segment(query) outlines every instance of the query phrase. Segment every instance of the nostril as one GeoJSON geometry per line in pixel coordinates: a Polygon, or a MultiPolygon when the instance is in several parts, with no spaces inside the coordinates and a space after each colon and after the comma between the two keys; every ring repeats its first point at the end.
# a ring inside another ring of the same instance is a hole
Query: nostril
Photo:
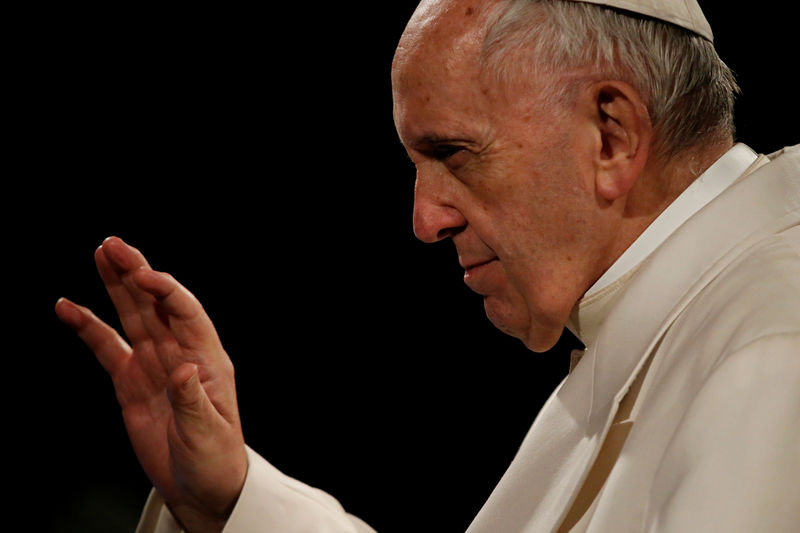
{"type": "Polygon", "coordinates": [[[445,228],[441,229],[437,234],[437,240],[442,240],[447,238],[451,238],[460,233],[466,228],[466,225],[460,225],[462,226],[457,226],[445,228]]]}
{"type": "Polygon", "coordinates": [[[453,236],[461,232],[467,225],[467,221],[458,209],[448,204],[442,198],[434,196],[426,196],[421,194],[418,186],[414,204],[413,221],[414,234],[425,243],[433,243],[453,236]]]}

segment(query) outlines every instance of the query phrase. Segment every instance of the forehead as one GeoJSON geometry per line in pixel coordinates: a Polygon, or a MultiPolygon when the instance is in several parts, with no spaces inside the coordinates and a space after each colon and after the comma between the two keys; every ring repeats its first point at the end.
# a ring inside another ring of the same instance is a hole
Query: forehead
{"type": "Polygon", "coordinates": [[[446,131],[462,129],[474,123],[480,115],[485,115],[492,87],[482,78],[481,53],[486,30],[486,10],[479,11],[466,2],[445,2],[426,5],[415,14],[403,35],[395,55],[392,72],[395,123],[402,139],[447,135],[446,131]]]}
{"type": "Polygon", "coordinates": [[[443,97],[446,91],[437,91],[437,95],[419,91],[418,97],[405,99],[396,99],[394,107],[395,126],[400,139],[407,149],[418,150],[428,146],[456,141],[461,141],[480,144],[486,133],[493,129],[492,114],[484,111],[485,106],[468,98],[443,97]]]}
{"type": "Polygon", "coordinates": [[[432,51],[446,49],[453,50],[471,42],[481,44],[485,38],[491,15],[497,11],[498,2],[487,2],[483,0],[423,0],[413,14],[401,36],[396,59],[402,59],[408,54],[412,54],[423,46],[432,51]]]}

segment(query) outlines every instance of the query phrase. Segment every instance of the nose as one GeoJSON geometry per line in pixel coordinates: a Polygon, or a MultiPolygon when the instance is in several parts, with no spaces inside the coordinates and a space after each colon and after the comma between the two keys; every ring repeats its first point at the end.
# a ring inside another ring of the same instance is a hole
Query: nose
{"type": "Polygon", "coordinates": [[[454,236],[464,230],[467,225],[467,221],[459,210],[446,200],[444,191],[438,190],[434,184],[423,179],[418,172],[415,186],[413,220],[413,229],[417,238],[426,243],[433,243],[454,236]]]}

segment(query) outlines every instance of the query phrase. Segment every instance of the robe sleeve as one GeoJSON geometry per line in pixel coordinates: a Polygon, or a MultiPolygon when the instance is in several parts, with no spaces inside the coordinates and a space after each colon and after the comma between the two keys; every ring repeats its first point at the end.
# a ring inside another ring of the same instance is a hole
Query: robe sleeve
{"type": "MultiPolygon", "coordinates": [[[[223,533],[375,533],[373,529],[361,520],[345,512],[337,500],[328,494],[285,475],[247,446],[249,466],[244,486],[223,533]]],[[[149,496],[135,533],[184,533],[171,514],[163,499],[154,488],[149,496]]]]}

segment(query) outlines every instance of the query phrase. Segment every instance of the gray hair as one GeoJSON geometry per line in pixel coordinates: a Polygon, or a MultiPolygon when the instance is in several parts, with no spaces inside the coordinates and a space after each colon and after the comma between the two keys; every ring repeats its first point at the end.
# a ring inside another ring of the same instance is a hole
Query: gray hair
{"type": "Polygon", "coordinates": [[[656,148],[666,156],[675,155],[684,149],[729,139],[734,135],[733,112],[734,98],[739,89],[731,71],[718,56],[712,43],[700,36],[671,24],[613,9],[581,2],[557,0],[509,0],[489,29],[484,42],[484,67],[501,80],[524,75],[549,80],[544,96],[567,102],[581,80],[566,81],[560,74],[585,65],[595,65],[597,77],[608,77],[629,83],[639,92],[645,102],[655,130],[656,148]],[[533,60],[520,63],[513,52],[526,51],[533,60]]]}

